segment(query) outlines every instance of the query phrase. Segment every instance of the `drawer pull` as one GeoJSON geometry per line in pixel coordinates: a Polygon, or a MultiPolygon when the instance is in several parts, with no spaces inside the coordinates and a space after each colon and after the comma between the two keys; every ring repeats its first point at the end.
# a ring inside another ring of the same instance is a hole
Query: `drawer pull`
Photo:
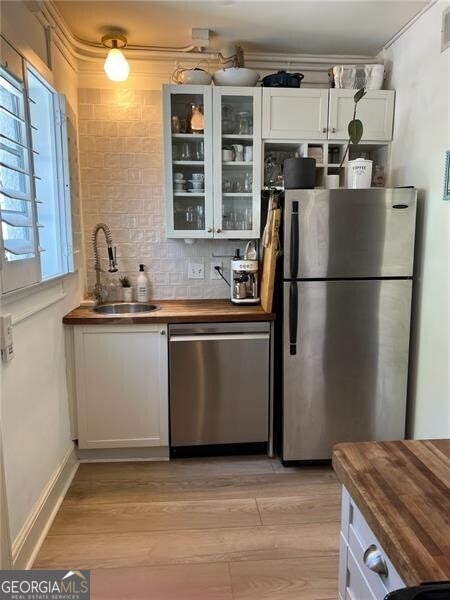
{"type": "Polygon", "coordinates": [[[372,571],[382,576],[388,576],[388,569],[386,563],[382,554],[378,548],[373,544],[368,547],[364,553],[363,560],[366,567],[372,571]]]}

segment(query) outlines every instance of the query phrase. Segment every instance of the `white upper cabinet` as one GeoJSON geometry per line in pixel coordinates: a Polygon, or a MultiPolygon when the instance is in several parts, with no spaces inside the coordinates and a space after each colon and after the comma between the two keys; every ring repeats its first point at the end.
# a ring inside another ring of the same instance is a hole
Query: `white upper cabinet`
{"type": "MultiPolygon", "coordinates": [[[[391,90],[378,90],[376,91],[369,91],[357,105],[357,118],[362,121],[364,129],[362,141],[392,141],[394,105],[395,92],[391,90]]],[[[335,140],[348,140],[348,124],[353,117],[354,105],[353,97],[357,90],[339,89],[329,89],[329,105],[328,138],[335,140]]]]}
{"type": "Polygon", "coordinates": [[[316,140],[327,139],[328,93],[328,89],[307,89],[263,88],[263,120],[262,135],[263,139],[282,140],[316,140]]]}
{"type": "Polygon", "coordinates": [[[83,449],[168,446],[168,377],[167,326],[154,324],[144,325],[115,325],[91,325],[75,327],[74,336],[79,447],[83,449]]]}
{"type": "Polygon", "coordinates": [[[164,128],[165,187],[167,236],[171,238],[213,238],[213,212],[212,197],[213,193],[212,116],[212,86],[176,85],[163,86],[164,128]],[[190,123],[194,111],[203,123],[203,130],[194,133],[190,123]]]}
{"type": "Polygon", "coordinates": [[[166,206],[167,237],[191,239],[195,238],[248,239],[260,238],[261,143],[261,88],[249,87],[225,87],[174,85],[164,85],[163,89],[164,101],[165,192],[166,206]],[[203,130],[195,130],[194,112],[203,119],[203,130]]]}
{"type": "Polygon", "coordinates": [[[223,87],[216,86],[213,90],[213,108],[214,122],[213,126],[214,186],[214,237],[230,239],[235,238],[258,238],[260,234],[261,158],[261,88],[223,87]]]}

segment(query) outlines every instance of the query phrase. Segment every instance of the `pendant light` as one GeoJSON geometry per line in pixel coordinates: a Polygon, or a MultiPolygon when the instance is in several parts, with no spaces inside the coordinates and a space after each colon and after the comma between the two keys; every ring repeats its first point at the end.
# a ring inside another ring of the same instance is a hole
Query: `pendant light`
{"type": "Polygon", "coordinates": [[[106,47],[110,49],[104,64],[104,70],[109,79],[113,81],[119,82],[127,80],[130,71],[130,67],[121,49],[127,45],[127,40],[125,36],[118,34],[110,34],[102,37],[102,44],[106,47]]]}

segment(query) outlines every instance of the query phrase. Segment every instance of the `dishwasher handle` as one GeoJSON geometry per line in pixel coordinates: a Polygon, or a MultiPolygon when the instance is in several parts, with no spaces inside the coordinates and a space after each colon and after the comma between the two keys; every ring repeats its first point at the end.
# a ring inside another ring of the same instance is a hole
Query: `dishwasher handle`
{"type": "Polygon", "coordinates": [[[259,340],[269,340],[269,333],[250,333],[246,334],[210,334],[188,335],[174,335],[170,337],[170,342],[190,342],[213,341],[218,341],[259,340]]]}

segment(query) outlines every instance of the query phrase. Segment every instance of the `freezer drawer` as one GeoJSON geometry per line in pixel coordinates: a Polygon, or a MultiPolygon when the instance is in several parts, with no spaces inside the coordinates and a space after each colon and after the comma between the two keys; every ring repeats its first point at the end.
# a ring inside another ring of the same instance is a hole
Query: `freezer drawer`
{"type": "Polygon", "coordinates": [[[170,331],[170,415],[172,447],[239,443],[266,442],[268,438],[269,396],[269,351],[270,327],[268,323],[254,324],[237,324],[194,326],[174,326],[170,331]]]}
{"type": "Polygon", "coordinates": [[[331,457],[332,446],[337,442],[399,439],[404,438],[407,382],[411,295],[412,280],[348,280],[334,281],[287,282],[284,286],[283,359],[284,366],[283,393],[283,460],[327,459],[331,457]]]}
{"type": "Polygon", "coordinates": [[[355,190],[290,190],[286,192],[285,205],[284,244],[284,279],[290,279],[408,277],[412,276],[415,232],[416,202],[416,191],[411,189],[372,189],[355,190]]]}

